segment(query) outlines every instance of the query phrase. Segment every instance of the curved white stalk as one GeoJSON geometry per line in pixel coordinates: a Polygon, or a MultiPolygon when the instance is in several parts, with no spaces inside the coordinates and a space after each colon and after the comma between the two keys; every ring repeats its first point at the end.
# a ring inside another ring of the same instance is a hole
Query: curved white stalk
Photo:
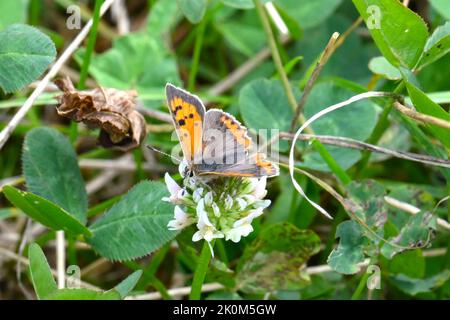
{"type": "Polygon", "coordinates": [[[307,197],[303,190],[296,180],[294,176],[294,159],[295,145],[299,137],[303,130],[315,121],[327,114],[333,111],[337,110],[357,101],[369,98],[380,97],[393,96],[393,93],[382,92],[378,92],[370,91],[368,92],[356,95],[344,101],[334,105],[328,107],[315,114],[310,118],[298,129],[293,138],[290,150],[289,159],[289,169],[291,180],[295,188],[299,193],[302,196],[315,208],[328,218],[332,219],[331,215],[323,208],[319,205],[307,197]]]}

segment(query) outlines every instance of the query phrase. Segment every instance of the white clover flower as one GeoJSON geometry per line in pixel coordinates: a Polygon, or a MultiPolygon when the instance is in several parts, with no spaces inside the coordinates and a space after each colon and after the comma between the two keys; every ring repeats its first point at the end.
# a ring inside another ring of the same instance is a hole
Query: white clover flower
{"type": "Polygon", "coordinates": [[[263,177],[259,179],[258,180],[252,194],[256,199],[262,199],[266,196],[267,192],[266,187],[267,181],[267,177],[263,177]]]}
{"type": "Polygon", "coordinates": [[[208,191],[204,197],[205,205],[207,206],[211,206],[213,202],[213,195],[212,191],[208,191]]]}
{"type": "Polygon", "coordinates": [[[209,219],[207,211],[205,209],[205,203],[204,199],[201,199],[198,203],[196,209],[196,211],[199,223],[202,223],[202,225],[211,226],[213,226],[209,219]]]}
{"type": "Polygon", "coordinates": [[[247,206],[247,202],[242,198],[237,198],[236,201],[238,204],[240,210],[243,211],[247,206]]]}
{"type": "Polygon", "coordinates": [[[219,238],[223,238],[224,234],[215,228],[211,226],[204,225],[199,223],[197,226],[200,229],[192,236],[192,241],[196,242],[202,239],[207,240],[205,241],[210,242],[214,239],[219,238]]]}
{"type": "Polygon", "coordinates": [[[168,226],[169,230],[181,230],[195,222],[195,220],[191,217],[183,210],[178,206],[175,206],[174,213],[174,219],[170,221],[169,222],[167,226],[168,226]]]}
{"type": "Polygon", "coordinates": [[[245,237],[249,235],[253,230],[253,229],[252,225],[248,223],[245,223],[241,225],[228,230],[225,234],[225,240],[230,240],[236,243],[240,241],[241,237],[245,237]]]}
{"type": "Polygon", "coordinates": [[[196,242],[202,239],[204,239],[209,242],[216,238],[222,238],[225,236],[221,232],[216,229],[209,219],[207,211],[205,209],[204,203],[204,199],[201,199],[197,206],[197,213],[198,221],[197,226],[199,230],[193,235],[192,241],[196,242]]]}
{"type": "MultiPolygon", "coordinates": [[[[270,200],[265,200],[267,177],[259,178],[221,177],[205,179],[194,176],[184,178],[182,187],[177,184],[167,173],[165,179],[167,187],[170,193],[170,197],[163,199],[177,205],[174,211],[174,219],[169,222],[168,226],[170,230],[180,230],[194,223],[197,229],[192,238],[194,242],[202,240],[206,240],[212,250],[211,241],[220,238],[238,243],[242,238],[247,236],[253,231],[252,220],[263,214],[263,210],[271,204],[270,200]]],[[[181,163],[179,169],[183,177],[186,170],[186,164],[181,163]]]]}
{"type": "Polygon", "coordinates": [[[198,187],[197,186],[195,178],[191,177],[186,177],[184,181],[184,185],[188,188],[194,190],[198,187]]]}
{"type": "Polygon", "coordinates": [[[269,200],[259,200],[252,204],[256,208],[260,208],[264,209],[268,207],[271,203],[271,201],[269,200]]]}
{"type": "Polygon", "coordinates": [[[233,204],[233,198],[228,194],[226,195],[225,204],[225,210],[230,210],[232,208],[233,204]]]}
{"type": "Polygon", "coordinates": [[[202,188],[198,188],[196,189],[195,189],[192,196],[193,196],[193,198],[194,202],[198,203],[202,198],[203,193],[204,189],[202,188]]]}
{"type": "Polygon", "coordinates": [[[220,217],[221,213],[220,214],[220,209],[216,203],[214,201],[211,206],[213,210],[213,212],[216,217],[220,217]]]}
{"type": "Polygon", "coordinates": [[[253,228],[251,224],[254,218],[259,217],[263,212],[263,208],[258,208],[250,211],[248,215],[238,220],[233,224],[233,228],[229,230],[225,233],[225,239],[230,240],[236,243],[240,241],[241,237],[245,237],[249,235],[253,230],[253,228]]]}
{"type": "Polygon", "coordinates": [[[260,179],[256,178],[249,178],[248,180],[248,184],[246,190],[245,188],[245,193],[251,193],[256,189],[260,179]]]}
{"type": "Polygon", "coordinates": [[[243,195],[242,197],[247,203],[247,205],[251,205],[251,204],[255,203],[255,202],[257,199],[256,200],[255,196],[249,194],[247,195],[243,195]]]}
{"type": "Polygon", "coordinates": [[[163,197],[162,200],[165,201],[174,203],[178,202],[180,193],[183,190],[176,182],[167,172],[164,177],[167,188],[170,194],[170,197],[163,197]]]}
{"type": "Polygon", "coordinates": [[[234,223],[233,227],[239,226],[247,222],[248,223],[252,223],[253,219],[257,218],[258,217],[263,214],[263,207],[260,207],[250,211],[247,216],[244,217],[238,220],[234,223]]]}

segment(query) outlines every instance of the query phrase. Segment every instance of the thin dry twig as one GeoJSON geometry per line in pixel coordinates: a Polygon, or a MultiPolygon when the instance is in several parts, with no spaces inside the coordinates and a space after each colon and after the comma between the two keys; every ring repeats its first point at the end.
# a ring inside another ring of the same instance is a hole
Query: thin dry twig
{"type": "MultiPolygon", "coordinates": [[[[386,203],[396,208],[406,212],[410,214],[414,215],[421,211],[421,209],[414,206],[410,204],[385,195],[384,199],[386,203]]],[[[437,225],[447,230],[450,230],[450,223],[441,218],[437,218],[437,225]]]]}
{"type": "MultiPolygon", "coordinates": [[[[29,218],[25,218],[26,222],[24,226],[23,232],[21,232],[18,236],[19,244],[17,252],[18,252],[18,255],[22,255],[25,249],[28,240],[32,238],[32,231],[31,231],[33,223],[31,219],[29,218]]],[[[22,281],[22,264],[19,260],[17,261],[16,262],[16,277],[18,285],[23,294],[29,299],[30,298],[30,294],[29,292],[23,284],[22,281]]],[[[19,218],[18,225],[21,225],[20,219],[19,218]]]]}
{"type": "Polygon", "coordinates": [[[326,64],[332,55],[345,41],[350,34],[362,23],[363,19],[360,17],[340,36],[338,32],[336,32],[332,35],[329,41],[324,50],[320,56],[312,73],[305,86],[303,94],[298,104],[293,118],[291,124],[290,132],[294,132],[297,122],[301,114],[301,112],[314,85],[323,68],[326,64]]]}
{"type": "Polygon", "coordinates": [[[400,102],[396,101],[395,103],[394,101],[394,106],[398,111],[407,116],[413,119],[424,123],[433,125],[441,127],[450,130],[450,121],[448,121],[438,118],[421,113],[414,110],[401,104],[400,102]]]}
{"type": "Polygon", "coordinates": [[[292,142],[289,153],[289,171],[292,184],[293,183],[294,187],[305,200],[325,216],[332,219],[328,212],[323,208],[308,197],[300,185],[297,181],[294,176],[295,166],[294,157],[296,141],[297,141],[302,131],[315,121],[329,113],[347,106],[357,101],[370,98],[379,97],[392,97],[393,93],[383,92],[373,92],[369,91],[364,93],[353,96],[346,100],[328,107],[315,114],[310,118],[302,124],[302,125],[296,132],[292,139],[292,142]]]}
{"type": "MultiPolygon", "coordinates": [[[[162,298],[161,294],[158,292],[153,292],[149,293],[140,295],[132,296],[127,297],[126,300],[157,300],[162,298]]],[[[186,287],[185,287],[170,289],[168,290],[168,294],[173,297],[177,297],[184,296],[189,294],[191,290],[190,286],[186,287]]],[[[217,283],[209,283],[207,284],[203,284],[201,292],[208,292],[220,290],[224,288],[223,284],[217,283]]]]}
{"type": "Polygon", "coordinates": [[[343,44],[350,34],[354,32],[360,25],[363,21],[364,21],[362,17],[358,17],[350,27],[345,31],[342,34],[338,39],[335,45],[334,50],[335,50],[341,46],[343,44]]]}
{"type": "MultiPolygon", "coordinates": [[[[350,138],[322,135],[301,134],[298,139],[304,141],[309,141],[315,139],[319,140],[323,144],[331,145],[348,148],[368,151],[386,154],[394,157],[436,166],[450,168],[450,159],[443,159],[425,155],[407,152],[393,150],[370,144],[350,138]]],[[[294,134],[283,132],[278,135],[282,139],[287,139],[291,140],[294,134]]]]}
{"type": "Polygon", "coordinates": [[[290,132],[294,132],[298,120],[302,110],[313,87],[320,73],[327,62],[335,50],[335,46],[336,42],[340,35],[338,32],[334,32],[324,50],[319,58],[313,71],[305,87],[301,98],[295,110],[294,116],[291,123],[290,132]]]}
{"type": "MultiPolygon", "coordinates": [[[[306,267],[306,273],[310,275],[323,274],[321,273],[335,272],[329,265],[320,265],[316,266],[306,267]]],[[[150,293],[127,297],[126,300],[157,300],[163,298],[159,292],[152,292],[150,293]]],[[[177,297],[184,296],[190,293],[191,287],[186,287],[176,288],[168,290],[169,295],[173,297],[177,297]]],[[[446,248],[438,248],[424,251],[423,256],[428,257],[441,256],[446,254],[446,248]]],[[[210,283],[208,284],[204,284],[202,288],[202,292],[210,292],[219,290],[224,289],[224,286],[218,283],[210,283]]],[[[370,262],[370,259],[365,259],[364,261],[358,264],[359,270],[360,271],[368,266],[370,262]]]]}
{"type": "MultiPolygon", "coordinates": [[[[56,61],[44,77],[36,88],[21,107],[19,109],[7,125],[0,133],[0,150],[2,148],[12,133],[33,105],[35,101],[45,89],[52,78],[56,76],[60,69],[68,60],[73,53],[78,48],[89,32],[93,23],[92,18],[83,28],[67,48],[56,61]]],[[[100,10],[100,16],[102,16],[115,0],[106,0],[103,4],[100,10]]]]}
{"type": "Polygon", "coordinates": [[[161,124],[157,125],[147,124],[146,128],[148,133],[158,133],[171,132],[175,129],[174,128],[173,124],[161,124]]]}
{"type": "Polygon", "coordinates": [[[0,192],[2,192],[3,187],[7,185],[10,186],[15,186],[23,183],[25,180],[23,176],[15,176],[11,177],[0,180],[0,192]]]}
{"type": "Polygon", "coordinates": [[[447,248],[434,248],[436,249],[431,249],[423,251],[423,256],[426,257],[431,257],[444,256],[447,252],[447,248]]]}
{"type": "Polygon", "coordinates": [[[267,10],[268,14],[275,25],[281,34],[286,35],[290,32],[289,31],[285,23],[281,17],[275,6],[274,6],[272,2],[266,2],[264,5],[265,9],[267,10]]]}
{"type": "Polygon", "coordinates": [[[58,288],[62,290],[65,286],[65,269],[66,271],[65,264],[65,236],[64,231],[60,230],[56,232],[56,256],[57,276],[57,280],[58,288]]]}
{"type": "MultiPolygon", "coordinates": [[[[93,194],[101,189],[118,175],[122,172],[114,169],[106,169],[98,175],[93,179],[86,184],[86,190],[88,194],[93,194]]],[[[131,163],[132,159],[132,156],[127,154],[115,160],[118,164],[122,165],[123,164],[131,163]]]]}
{"type": "MultiPolygon", "coordinates": [[[[159,292],[152,292],[150,293],[127,297],[126,300],[156,300],[163,298],[159,292]]],[[[306,268],[306,272],[311,275],[329,272],[333,271],[329,265],[321,265],[317,266],[314,266],[306,268]]],[[[168,294],[173,297],[178,297],[186,295],[190,293],[192,287],[188,286],[186,287],[176,288],[168,290],[168,294]]],[[[204,284],[202,288],[202,292],[209,292],[224,289],[223,285],[219,283],[207,283],[209,284],[204,284]]],[[[370,260],[368,259],[358,265],[361,269],[367,266],[370,260]]]]}
{"type": "Polygon", "coordinates": [[[142,103],[141,103],[138,101],[136,109],[144,115],[148,116],[161,121],[169,123],[172,123],[172,119],[170,115],[168,113],[156,110],[150,109],[143,107],[142,103]]]}
{"type": "MultiPolygon", "coordinates": [[[[318,265],[320,266],[316,266],[308,267],[306,270],[309,275],[320,274],[322,273],[333,272],[332,268],[328,265],[318,265]]],[[[358,264],[358,266],[360,269],[360,270],[368,266],[370,261],[370,259],[365,259],[364,261],[358,264]]]]}
{"type": "Polygon", "coordinates": [[[112,16],[113,18],[116,22],[119,35],[124,35],[130,32],[130,22],[127,11],[126,5],[124,0],[117,0],[113,5],[111,9],[112,16]]]}
{"type": "MultiPolygon", "coordinates": [[[[79,165],[81,168],[92,169],[110,169],[118,171],[127,171],[134,172],[136,169],[136,164],[133,162],[122,163],[115,160],[90,159],[89,159],[82,159],[79,161],[79,165]]],[[[145,163],[141,168],[145,171],[150,171],[163,172],[170,171],[170,169],[164,166],[158,165],[153,165],[145,163]]]]}
{"type": "Polygon", "coordinates": [[[82,277],[85,277],[93,273],[98,269],[102,267],[111,263],[108,259],[102,257],[94,261],[82,269],[81,274],[82,277]]]}

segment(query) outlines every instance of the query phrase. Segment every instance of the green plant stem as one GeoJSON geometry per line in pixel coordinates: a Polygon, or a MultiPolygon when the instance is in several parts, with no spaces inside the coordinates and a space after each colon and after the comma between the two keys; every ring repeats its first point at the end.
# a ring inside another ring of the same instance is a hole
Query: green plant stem
{"type": "MultiPolygon", "coordinates": [[[[95,45],[98,31],[98,27],[100,19],[100,10],[103,0],[96,0],[95,3],[93,18],[93,23],[89,35],[85,54],[81,68],[80,73],[80,78],[77,87],[80,91],[81,90],[85,89],[85,85],[88,75],[89,66],[91,61],[92,54],[94,50],[95,45]]],[[[71,142],[75,144],[78,134],[78,124],[74,121],[72,121],[70,127],[70,132],[69,137],[71,142]]]]}
{"type": "MultiPolygon", "coordinates": [[[[365,287],[366,287],[367,281],[370,275],[371,274],[367,272],[367,266],[365,270],[364,269],[364,273],[361,277],[357,287],[351,297],[351,300],[356,300],[360,299],[360,297],[365,287]]],[[[368,266],[372,265],[377,263],[377,258],[376,256],[372,256],[370,259],[368,266]]]]}
{"type": "Polygon", "coordinates": [[[184,252],[178,251],[176,255],[177,259],[179,262],[181,264],[192,272],[196,271],[195,270],[195,264],[184,252]]]}
{"type": "Polygon", "coordinates": [[[143,276],[146,280],[147,284],[148,283],[156,289],[161,295],[164,300],[172,300],[172,298],[168,292],[168,291],[164,284],[150,272],[146,269],[143,269],[141,265],[133,261],[127,261],[123,264],[134,271],[141,270],[143,271],[143,276]]]}
{"type": "MultiPolygon", "coordinates": [[[[54,2],[66,10],[66,8],[72,5],[77,5],[80,10],[80,16],[82,21],[85,22],[89,21],[92,18],[93,14],[90,10],[86,5],[79,1],[65,0],[55,0],[54,2]]],[[[107,24],[100,21],[98,28],[100,34],[109,40],[112,40],[118,37],[118,33],[111,27],[107,24]]],[[[40,2],[43,0],[36,0],[40,2]]]]}
{"type": "Polygon", "coordinates": [[[170,243],[168,243],[155,253],[146,269],[150,273],[154,275],[165,258],[170,248],[170,243]]]}
{"type": "Polygon", "coordinates": [[[335,160],[325,147],[321,142],[315,139],[314,138],[311,142],[316,151],[320,154],[322,158],[326,163],[331,170],[331,171],[335,173],[335,174],[341,182],[345,185],[349,184],[352,180],[348,174],[346,172],[335,160]]]}
{"type": "MultiPolygon", "coordinates": [[[[340,206],[337,213],[333,218],[332,224],[331,228],[330,235],[335,235],[336,233],[337,228],[340,223],[344,221],[347,216],[347,212],[341,207],[340,206]]],[[[329,236],[326,241],[324,251],[323,249],[320,256],[320,260],[322,263],[326,263],[328,257],[333,249],[333,246],[335,242],[335,240],[334,236],[329,236]]]]}
{"type": "MultiPolygon", "coordinates": [[[[210,248],[206,240],[204,242],[201,253],[199,258],[197,267],[195,272],[189,297],[190,300],[200,300],[202,286],[205,279],[209,264],[211,257],[211,253],[210,248]]],[[[211,241],[211,246],[215,245],[211,241]]]]}
{"type": "Polygon", "coordinates": [[[216,246],[220,260],[224,263],[228,265],[229,261],[226,251],[224,243],[222,239],[217,239],[216,242],[216,246]]]}
{"type": "MultiPolygon", "coordinates": [[[[269,45],[275,65],[281,80],[287,97],[292,109],[295,112],[297,104],[292,88],[284,68],[279,51],[278,50],[273,31],[271,27],[270,22],[259,0],[253,0],[267,37],[269,45]]],[[[351,179],[345,171],[334,159],[325,147],[317,140],[312,140],[312,144],[315,149],[321,156],[328,166],[335,174],[341,182],[345,185],[349,183],[351,179]]],[[[301,123],[305,122],[304,114],[300,114],[299,119],[301,123]]],[[[313,133],[311,129],[308,128],[304,130],[309,133],[313,133]]]]}
{"type": "Polygon", "coordinates": [[[92,27],[89,34],[86,50],[81,69],[80,73],[80,77],[78,85],[78,89],[81,90],[85,88],[85,83],[87,79],[88,75],[89,66],[91,61],[92,54],[94,50],[95,45],[98,31],[98,26],[100,18],[100,10],[103,0],[96,0],[95,3],[93,18],[93,22],[92,27]]]}
{"type": "MultiPolygon", "coordinates": [[[[385,107],[382,112],[370,137],[368,138],[367,143],[373,144],[377,144],[388,127],[389,125],[389,115],[393,107],[393,101],[389,100],[388,104],[385,107]]],[[[371,153],[370,151],[366,151],[362,153],[362,157],[357,167],[355,177],[359,177],[364,170],[368,164],[370,159],[371,153]]],[[[394,89],[393,93],[400,94],[405,86],[404,80],[394,89]]]]}
{"type": "Polygon", "coordinates": [[[137,181],[139,181],[144,180],[146,176],[144,171],[143,168],[143,159],[142,150],[139,148],[137,148],[133,150],[133,153],[134,159],[136,166],[136,175],[137,181]]]}
{"type": "Polygon", "coordinates": [[[29,10],[29,23],[32,25],[38,25],[41,19],[42,5],[41,1],[39,0],[31,0],[29,4],[30,9],[29,10]]]}
{"type": "Polygon", "coordinates": [[[356,300],[360,299],[360,297],[364,289],[370,274],[366,272],[365,272],[360,279],[360,281],[356,289],[351,297],[351,300],[356,300]]]}
{"type": "Polygon", "coordinates": [[[201,54],[203,43],[205,30],[208,18],[205,16],[202,20],[198,26],[198,29],[196,35],[193,54],[191,67],[189,75],[188,84],[188,90],[193,92],[195,88],[195,84],[199,66],[199,62],[201,54]]]}
{"type": "Polygon", "coordinates": [[[154,275],[152,278],[151,284],[155,289],[159,291],[161,295],[164,300],[173,300],[172,296],[169,293],[167,289],[163,283],[157,278],[154,275]]]}
{"type": "Polygon", "coordinates": [[[271,27],[270,22],[266,14],[262,5],[259,0],[253,0],[259,16],[267,37],[268,44],[272,54],[272,57],[279,75],[285,89],[286,94],[289,102],[293,110],[295,110],[297,105],[296,99],[294,95],[288,78],[284,69],[280,54],[278,50],[277,45],[273,31],[271,27]]]}
{"type": "Polygon", "coordinates": [[[89,218],[101,213],[102,213],[111,207],[122,198],[122,195],[117,195],[119,196],[115,196],[96,205],[90,208],[87,212],[87,217],[89,218]]]}
{"type": "MultiPolygon", "coordinates": [[[[450,241],[448,241],[446,253],[443,259],[442,265],[441,269],[443,270],[450,269],[450,241]]],[[[445,294],[445,286],[443,286],[439,289],[438,294],[438,299],[443,299],[443,295],[445,294]]]]}
{"type": "Polygon", "coordinates": [[[71,121],[69,129],[69,139],[71,143],[72,144],[74,145],[77,139],[78,133],[78,123],[74,121],[71,121]]]}
{"type": "MultiPolygon", "coordinates": [[[[447,220],[450,221],[450,198],[447,202],[448,206],[447,204],[447,212],[448,216],[447,220]]],[[[447,183],[447,193],[450,194],[450,183],[448,180],[447,183]]],[[[449,243],[449,249],[447,250],[447,254],[449,254],[450,246],[450,240],[449,243]]]]}
{"type": "Polygon", "coordinates": [[[68,260],[70,265],[77,265],[78,263],[77,256],[77,252],[75,244],[76,244],[76,239],[74,236],[68,235],[65,237],[67,238],[68,246],[67,245],[68,251],[68,260]]]}

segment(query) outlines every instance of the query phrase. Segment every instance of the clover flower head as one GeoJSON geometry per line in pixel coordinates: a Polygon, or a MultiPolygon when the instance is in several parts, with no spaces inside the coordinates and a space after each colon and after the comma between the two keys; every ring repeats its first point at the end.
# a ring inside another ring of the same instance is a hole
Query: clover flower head
{"type": "Polygon", "coordinates": [[[183,210],[178,206],[175,206],[174,213],[174,219],[169,222],[167,227],[171,230],[181,230],[195,222],[195,220],[191,217],[183,210]]]}
{"type": "MultiPolygon", "coordinates": [[[[239,242],[244,237],[248,236],[253,230],[252,221],[263,214],[264,209],[270,205],[270,200],[263,199],[267,193],[266,188],[267,178],[219,177],[212,179],[205,179],[201,177],[185,177],[181,186],[166,172],[165,180],[170,196],[162,199],[176,205],[174,211],[174,217],[168,224],[169,230],[181,230],[195,223],[197,229],[192,238],[193,242],[204,240],[209,243],[215,239],[223,238],[227,241],[239,242]]],[[[183,177],[186,170],[186,164],[184,160],[178,168],[183,177]]]]}

